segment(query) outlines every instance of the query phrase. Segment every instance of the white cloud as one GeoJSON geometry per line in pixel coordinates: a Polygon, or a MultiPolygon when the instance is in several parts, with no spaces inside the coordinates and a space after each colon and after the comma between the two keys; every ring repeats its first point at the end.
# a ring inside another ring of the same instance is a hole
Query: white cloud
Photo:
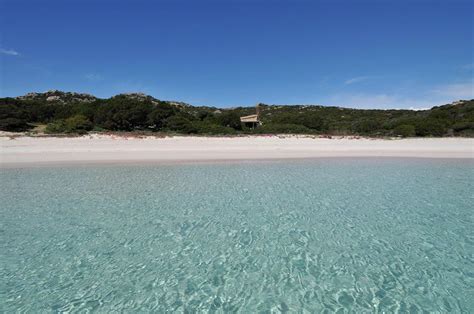
{"type": "Polygon", "coordinates": [[[322,103],[326,105],[330,105],[355,108],[374,109],[403,109],[422,110],[441,104],[437,102],[429,99],[412,97],[404,97],[391,94],[382,93],[378,94],[368,94],[361,93],[357,94],[341,94],[332,96],[322,103]]]}
{"type": "Polygon", "coordinates": [[[102,81],[103,79],[103,77],[99,74],[93,73],[89,73],[84,76],[85,78],[86,79],[90,81],[96,82],[98,81],[102,81]]]}
{"type": "Polygon", "coordinates": [[[131,80],[123,80],[125,81],[121,81],[113,86],[112,87],[112,93],[116,94],[119,93],[140,93],[138,92],[144,93],[150,95],[156,95],[159,93],[156,93],[156,88],[153,87],[147,84],[142,83],[141,81],[131,80]]]}
{"type": "Polygon", "coordinates": [[[462,98],[458,97],[450,97],[431,95],[424,95],[417,97],[416,95],[404,96],[393,94],[341,94],[339,95],[329,97],[323,104],[328,105],[366,109],[399,109],[422,110],[426,110],[436,106],[447,104],[462,98]]]}
{"type": "Polygon", "coordinates": [[[474,81],[468,81],[466,82],[461,82],[435,86],[424,90],[420,89],[416,90],[400,92],[393,91],[380,93],[356,93],[342,92],[335,95],[330,95],[324,99],[320,103],[327,105],[346,107],[372,109],[399,109],[426,110],[434,106],[438,106],[448,104],[458,100],[474,99],[474,81]]]}
{"type": "Polygon", "coordinates": [[[0,53],[6,55],[14,56],[18,56],[21,54],[16,51],[12,49],[8,49],[0,48],[0,53]]]}
{"type": "Polygon", "coordinates": [[[433,93],[440,96],[450,98],[457,100],[462,99],[474,99],[474,85],[472,80],[471,82],[467,82],[452,84],[450,84],[439,86],[433,89],[433,93]]]}
{"type": "Polygon", "coordinates": [[[407,108],[410,110],[419,111],[428,110],[432,108],[430,107],[424,107],[420,108],[412,107],[407,108]]]}
{"type": "Polygon", "coordinates": [[[354,77],[349,79],[344,82],[345,85],[350,85],[356,83],[357,83],[368,80],[374,77],[370,76],[357,76],[359,77],[354,77]]]}

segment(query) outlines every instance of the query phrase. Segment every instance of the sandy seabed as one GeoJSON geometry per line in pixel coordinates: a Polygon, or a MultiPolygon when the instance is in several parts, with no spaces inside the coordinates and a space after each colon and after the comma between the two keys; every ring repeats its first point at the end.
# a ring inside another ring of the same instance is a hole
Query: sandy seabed
{"type": "Polygon", "coordinates": [[[341,137],[328,139],[303,136],[258,136],[236,137],[194,137],[190,136],[174,137],[130,137],[94,134],[80,137],[56,137],[0,136],[0,165],[4,167],[104,163],[148,163],[152,162],[165,163],[255,160],[292,159],[331,157],[407,157],[430,158],[474,158],[474,138],[433,138],[387,139],[353,138],[341,137]]]}

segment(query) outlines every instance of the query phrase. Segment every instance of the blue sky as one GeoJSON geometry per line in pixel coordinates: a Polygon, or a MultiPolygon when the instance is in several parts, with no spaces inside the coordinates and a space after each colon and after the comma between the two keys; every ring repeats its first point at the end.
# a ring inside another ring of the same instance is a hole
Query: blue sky
{"type": "Polygon", "coordinates": [[[459,99],[474,98],[473,82],[474,60],[473,16],[474,5],[472,1],[387,0],[375,1],[266,1],[262,0],[248,1],[151,1],[73,0],[51,1],[2,0],[0,10],[0,96],[18,96],[28,92],[56,89],[91,93],[102,98],[123,92],[144,92],[160,99],[185,101],[197,105],[229,106],[250,105],[260,102],[275,104],[318,104],[365,108],[425,108],[459,99]]]}

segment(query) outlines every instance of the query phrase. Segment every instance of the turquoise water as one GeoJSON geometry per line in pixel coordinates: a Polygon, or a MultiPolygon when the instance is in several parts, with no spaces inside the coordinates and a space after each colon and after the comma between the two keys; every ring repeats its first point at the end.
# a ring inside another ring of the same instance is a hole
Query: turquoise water
{"type": "Polygon", "coordinates": [[[297,311],[318,312],[396,312],[474,312],[474,165],[472,161],[408,159],[322,159],[314,161],[145,166],[115,166],[63,168],[3,169],[0,175],[1,269],[0,312],[123,311],[127,312],[200,311],[235,312],[293,312],[297,311]]]}

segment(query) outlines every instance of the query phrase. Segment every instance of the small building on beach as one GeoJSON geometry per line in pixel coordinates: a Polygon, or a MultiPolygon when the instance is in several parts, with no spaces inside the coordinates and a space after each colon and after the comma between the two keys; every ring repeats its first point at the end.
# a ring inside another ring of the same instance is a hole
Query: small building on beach
{"type": "Polygon", "coordinates": [[[256,107],[256,114],[244,116],[240,117],[240,119],[241,123],[245,126],[253,129],[261,125],[260,116],[260,109],[258,105],[256,107]]]}

